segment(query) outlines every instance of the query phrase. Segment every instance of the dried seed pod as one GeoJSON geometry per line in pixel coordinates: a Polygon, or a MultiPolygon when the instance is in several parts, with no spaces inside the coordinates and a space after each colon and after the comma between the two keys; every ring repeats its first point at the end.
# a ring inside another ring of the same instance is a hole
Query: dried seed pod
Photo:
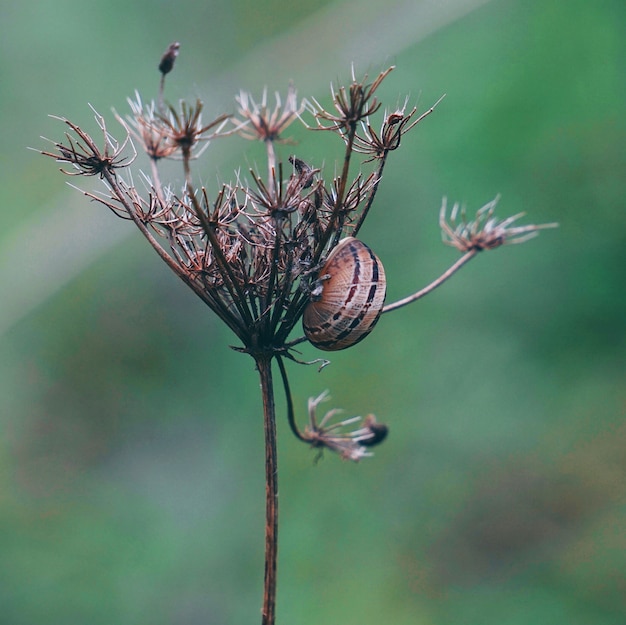
{"type": "Polygon", "coordinates": [[[381,262],[368,246],[355,238],[349,237],[341,240],[331,252],[319,274],[321,294],[312,296],[303,313],[303,326],[306,337],[314,345],[322,350],[333,351],[344,349],[357,343],[367,336],[375,325],[382,311],[386,292],[386,282],[384,270],[381,262]]]}

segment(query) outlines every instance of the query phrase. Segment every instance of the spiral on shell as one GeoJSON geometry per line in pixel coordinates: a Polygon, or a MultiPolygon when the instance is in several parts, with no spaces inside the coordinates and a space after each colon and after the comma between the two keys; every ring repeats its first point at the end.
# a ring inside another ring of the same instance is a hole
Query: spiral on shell
{"type": "Polygon", "coordinates": [[[319,296],[312,296],[303,313],[303,327],[306,338],[315,346],[322,350],[333,351],[348,348],[362,340],[371,332],[378,320],[383,308],[386,292],[386,279],[382,263],[369,247],[354,237],[348,237],[341,240],[331,252],[319,273],[319,280],[322,290],[319,296]]]}

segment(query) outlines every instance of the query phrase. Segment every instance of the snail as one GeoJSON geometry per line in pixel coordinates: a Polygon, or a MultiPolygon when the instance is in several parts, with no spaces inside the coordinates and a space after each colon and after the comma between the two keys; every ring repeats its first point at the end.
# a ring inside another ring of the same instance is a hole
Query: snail
{"type": "Polygon", "coordinates": [[[381,262],[369,247],[354,237],[348,237],[341,240],[332,250],[319,273],[318,283],[322,289],[314,289],[303,314],[303,327],[306,338],[315,346],[322,350],[333,351],[344,349],[356,344],[369,334],[379,319],[383,307],[386,291],[386,282],[384,269],[381,262]]]}

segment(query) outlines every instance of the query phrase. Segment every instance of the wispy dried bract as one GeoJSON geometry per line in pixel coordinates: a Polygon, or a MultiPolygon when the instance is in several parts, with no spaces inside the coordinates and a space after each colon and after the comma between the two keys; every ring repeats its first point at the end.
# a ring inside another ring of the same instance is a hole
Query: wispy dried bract
{"type": "Polygon", "coordinates": [[[495,217],[494,213],[499,197],[498,195],[495,199],[478,209],[473,220],[467,221],[465,208],[456,203],[451,208],[449,219],[447,213],[447,202],[445,197],[441,206],[439,222],[444,243],[457,248],[461,252],[489,250],[508,244],[515,244],[524,242],[538,235],[540,230],[559,226],[555,223],[537,225],[511,226],[519,219],[526,214],[522,212],[502,220],[495,217]],[[460,215],[460,224],[456,221],[460,215]]]}
{"type": "Polygon", "coordinates": [[[333,422],[333,418],[342,413],[340,409],[333,409],[327,412],[322,419],[318,422],[316,414],[317,408],[320,403],[329,399],[327,390],[315,398],[310,398],[308,402],[309,422],[302,434],[302,438],[314,448],[329,450],[339,454],[344,459],[356,461],[373,454],[366,449],[380,443],[387,437],[388,429],[384,424],[378,423],[373,415],[368,415],[364,420],[359,416],[333,422]],[[363,421],[362,425],[356,429],[351,430],[347,427],[363,421]]]}

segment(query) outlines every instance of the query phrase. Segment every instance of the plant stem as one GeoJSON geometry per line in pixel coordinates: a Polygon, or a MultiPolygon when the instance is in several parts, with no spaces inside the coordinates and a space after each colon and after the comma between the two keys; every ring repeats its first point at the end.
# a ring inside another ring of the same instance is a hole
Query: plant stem
{"type": "Polygon", "coordinates": [[[298,429],[295,419],[292,396],[291,394],[290,387],[286,370],[283,360],[280,355],[277,355],[277,359],[285,393],[287,408],[287,414],[288,422],[293,433],[299,441],[307,441],[307,440],[298,429]]]}
{"type": "Polygon", "coordinates": [[[265,550],[265,562],[264,589],[262,611],[262,625],[275,625],[275,610],[278,538],[278,473],[276,439],[276,425],[274,395],[271,366],[272,357],[267,355],[260,355],[256,357],[257,368],[260,376],[264,417],[265,445],[266,501],[265,550]]]}
{"type": "Polygon", "coordinates": [[[419,291],[407,297],[390,304],[384,306],[382,313],[387,313],[409,304],[423,297],[439,286],[450,277],[464,265],[472,259],[479,252],[475,249],[467,252],[459,259],[447,270],[438,278],[419,291]]]}

